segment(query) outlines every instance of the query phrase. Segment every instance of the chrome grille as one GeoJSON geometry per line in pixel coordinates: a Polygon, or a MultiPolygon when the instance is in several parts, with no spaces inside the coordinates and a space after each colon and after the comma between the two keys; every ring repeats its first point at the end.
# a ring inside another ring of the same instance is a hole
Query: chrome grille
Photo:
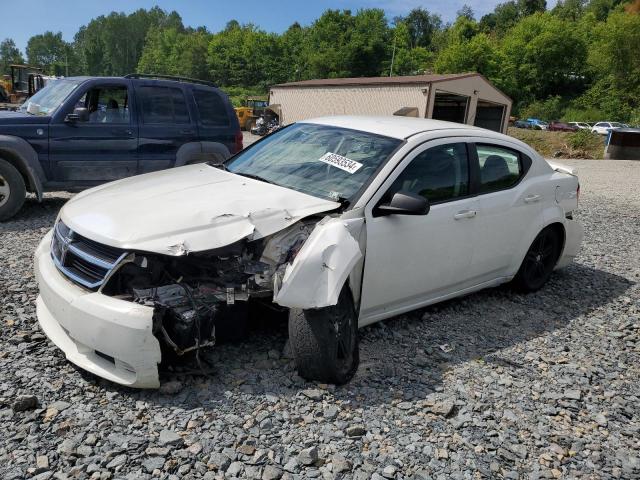
{"type": "Polygon", "coordinates": [[[90,289],[96,289],[101,286],[108,274],[120,261],[127,254],[123,250],[105,245],[86,238],[70,230],[63,222],[59,221],[55,226],[51,247],[51,254],[56,267],[67,277],[76,283],[90,289]]]}

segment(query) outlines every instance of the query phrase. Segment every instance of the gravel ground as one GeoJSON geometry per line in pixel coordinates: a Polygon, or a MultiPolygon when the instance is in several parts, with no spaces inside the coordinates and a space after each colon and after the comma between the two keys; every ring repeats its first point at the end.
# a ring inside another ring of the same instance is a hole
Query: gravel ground
{"type": "Polygon", "coordinates": [[[582,186],[580,220],[585,224],[586,238],[578,263],[554,275],[549,285],[535,295],[517,295],[501,287],[414,312],[361,330],[361,368],[352,383],[340,388],[309,383],[296,376],[291,362],[283,353],[286,337],[286,324],[257,325],[252,338],[243,344],[219,346],[209,357],[217,370],[211,377],[163,375],[161,391],[137,391],[116,386],[74,368],[43,336],[36,323],[34,303],[38,291],[32,272],[32,253],[69,194],[49,194],[42,206],[32,200],[16,220],[0,225],[0,323],[0,477],[4,479],[32,478],[251,478],[255,479],[328,478],[362,479],[491,478],[640,478],[640,341],[640,252],[640,162],[570,161],[580,169],[582,186]]]}

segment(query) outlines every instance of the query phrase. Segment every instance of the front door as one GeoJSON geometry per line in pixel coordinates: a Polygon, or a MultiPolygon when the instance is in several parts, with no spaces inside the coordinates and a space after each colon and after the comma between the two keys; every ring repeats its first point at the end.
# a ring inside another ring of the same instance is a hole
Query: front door
{"type": "Polygon", "coordinates": [[[73,112],[75,108],[87,108],[88,118],[83,121],[65,122],[64,115],[50,127],[50,160],[54,181],[62,184],[69,183],[75,187],[90,186],[134,175],[137,170],[137,154],[138,140],[136,119],[130,104],[131,95],[129,81],[124,80],[111,80],[107,83],[91,83],[78,93],[67,104],[65,115],[73,112]]]}
{"type": "Polygon", "coordinates": [[[464,287],[468,268],[471,263],[477,199],[471,196],[469,158],[466,143],[449,140],[429,142],[405,158],[365,209],[367,241],[361,304],[361,325],[418,307],[464,287]],[[420,216],[396,215],[376,216],[375,206],[388,200],[396,191],[407,191],[425,196],[431,203],[430,213],[420,216]]]}

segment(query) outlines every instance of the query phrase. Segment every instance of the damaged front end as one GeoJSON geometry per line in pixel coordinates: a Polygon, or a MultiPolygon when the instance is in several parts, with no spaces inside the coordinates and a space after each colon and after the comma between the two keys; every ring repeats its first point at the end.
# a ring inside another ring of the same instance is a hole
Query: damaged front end
{"type": "Polygon", "coordinates": [[[221,332],[233,332],[229,336],[237,338],[243,334],[247,324],[248,302],[253,300],[271,302],[274,290],[278,291],[287,267],[294,259],[312,232],[317,222],[310,219],[296,224],[267,238],[251,241],[245,238],[230,245],[213,250],[177,256],[135,252],[128,254],[106,280],[101,290],[102,294],[153,308],[153,333],[165,350],[169,349],[178,356],[215,345],[217,335],[221,332]]]}

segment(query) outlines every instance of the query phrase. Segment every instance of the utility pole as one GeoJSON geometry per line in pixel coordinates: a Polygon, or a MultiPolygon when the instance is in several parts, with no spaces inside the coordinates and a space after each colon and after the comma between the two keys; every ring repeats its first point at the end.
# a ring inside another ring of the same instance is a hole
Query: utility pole
{"type": "Polygon", "coordinates": [[[389,77],[391,77],[393,73],[393,68],[395,56],[396,44],[396,34],[394,31],[394,40],[393,47],[391,64],[390,69],[389,77]]]}

